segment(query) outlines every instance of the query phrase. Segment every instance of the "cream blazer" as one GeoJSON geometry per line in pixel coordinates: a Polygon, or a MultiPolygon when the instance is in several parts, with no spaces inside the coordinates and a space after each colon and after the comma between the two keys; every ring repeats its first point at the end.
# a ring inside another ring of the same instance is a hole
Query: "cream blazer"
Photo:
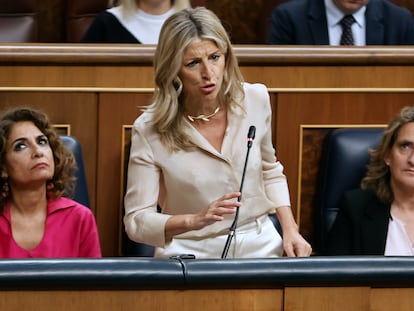
{"type": "MultiPolygon", "coordinates": [[[[256,126],[255,139],[250,150],[241,199],[238,225],[242,225],[254,221],[260,216],[274,212],[277,207],[290,205],[288,186],[281,163],[277,161],[272,143],[271,110],[269,95],[264,85],[244,83],[245,97],[244,104],[246,113],[240,109],[228,113],[228,124],[220,153],[214,149],[209,143],[192,125],[189,121],[185,121],[185,131],[198,147],[188,151],[169,153],[160,141],[159,135],[150,124],[151,114],[145,112],[135,120],[133,127],[130,156],[128,170],[127,189],[124,201],[125,209],[124,223],[128,237],[137,242],[142,242],[159,247],[165,247],[164,225],[171,215],[197,213],[224,194],[239,190],[247,149],[247,136],[250,125],[256,126]],[[157,202],[162,207],[162,213],[157,213],[157,202]]],[[[225,215],[225,220],[217,222],[202,229],[187,232],[176,236],[177,239],[192,239],[196,240],[226,234],[233,220],[234,215],[225,215]]]]}

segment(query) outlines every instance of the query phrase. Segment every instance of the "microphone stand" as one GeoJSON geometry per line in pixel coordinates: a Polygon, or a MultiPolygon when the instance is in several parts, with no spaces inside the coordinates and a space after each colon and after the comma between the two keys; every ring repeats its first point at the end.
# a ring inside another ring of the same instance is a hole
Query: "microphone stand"
{"type": "MultiPolygon", "coordinates": [[[[237,206],[236,209],[235,216],[231,226],[229,230],[229,233],[222,254],[221,258],[224,259],[226,258],[228,253],[231,242],[236,230],[239,212],[239,206],[237,206]]],[[[247,151],[243,170],[241,182],[239,192],[242,193],[243,186],[244,182],[248,159],[250,151],[255,135],[255,126],[250,126],[248,134],[248,138],[247,151]]],[[[237,202],[241,202],[241,193],[237,200],[237,202]]]]}

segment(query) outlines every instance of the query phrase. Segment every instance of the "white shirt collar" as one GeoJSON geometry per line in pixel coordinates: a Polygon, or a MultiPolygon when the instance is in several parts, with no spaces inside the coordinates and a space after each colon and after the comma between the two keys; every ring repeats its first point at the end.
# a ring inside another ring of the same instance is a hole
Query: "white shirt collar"
{"type": "MultiPolygon", "coordinates": [[[[326,9],[328,27],[332,27],[338,24],[340,21],[345,15],[333,2],[333,0],[324,0],[326,9]]],[[[366,6],[364,6],[356,12],[352,14],[354,17],[359,27],[364,27],[365,25],[365,16],[366,6]]]]}

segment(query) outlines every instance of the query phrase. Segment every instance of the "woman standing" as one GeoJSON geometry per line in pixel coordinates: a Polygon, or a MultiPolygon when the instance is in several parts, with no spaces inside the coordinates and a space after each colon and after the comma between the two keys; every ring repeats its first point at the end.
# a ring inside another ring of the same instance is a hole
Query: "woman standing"
{"type": "Polygon", "coordinates": [[[200,7],[193,9],[186,9],[172,15],[163,25],[154,58],[156,91],[154,101],[136,121],[133,126],[124,219],[127,233],[130,239],[156,246],[155,257],[166,257],[190,253],[199,258],[219,258],[222,253],[231,224],[239,207],[238,225],[229,252],[229,257],[271,257],[282,256],[284,251],[289,256],[309,256],[312,248],[300,235],[291,211],[288,188],[282,165],[276,159],[271,136],[271,109],[267,90],[264,85],[244,83],[228,36],[217,16],[207,9],[200,7]],[[256,126],[255,140],[252,145],[246,170],[243,196],[239,191],[246,154],[246,139],[250,126],[256,126]],[[276,211],[283,230],[283,241],[267,215],[276,211]],[[157,213],[157,202],[163,212],[157,213]]]}

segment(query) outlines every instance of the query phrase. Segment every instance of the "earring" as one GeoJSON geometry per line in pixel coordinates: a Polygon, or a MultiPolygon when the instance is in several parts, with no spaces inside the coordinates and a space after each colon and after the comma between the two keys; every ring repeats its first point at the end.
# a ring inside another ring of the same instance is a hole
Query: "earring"
{"type": "Polygon", "coordinates": [[[54,189],[54,185],[53,181],[49,181],[47,184],[47,189],[48,191],[52,191],[54,189]]]}
{"type": "Polygon", "coordinates": [[[3,183],[1,191],[1,196],[5,198],[7,198],[9,196],[10,190],[9,184],[7,179],[5,177],[3,180],[3,183]]]}
{"type": "Polygon", "coordinates": [[[177,77],[173,80],[173,85],[178,95],[180,95],[183,87],[181,80],[177,77]]]}

